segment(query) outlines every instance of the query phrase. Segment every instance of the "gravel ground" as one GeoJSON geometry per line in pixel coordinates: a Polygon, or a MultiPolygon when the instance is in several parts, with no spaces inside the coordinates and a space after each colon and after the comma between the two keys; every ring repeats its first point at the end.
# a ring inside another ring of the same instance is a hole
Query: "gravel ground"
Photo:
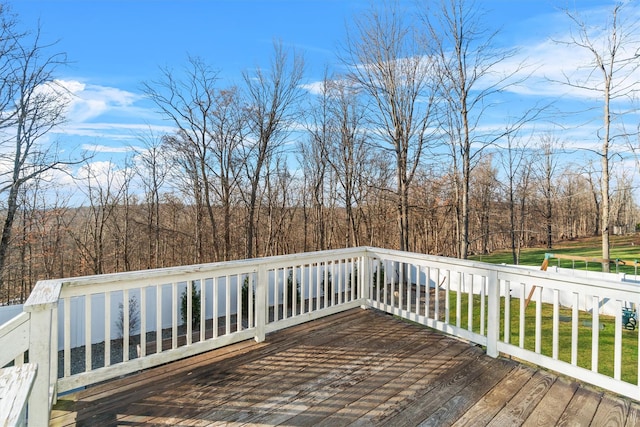
{"type": "MultiPolygon", "coordinates": [[[[86,371],[86,352],[85,345],[71,349],[71,375],[81,373],[86,371]]],[[[91,349],[91,359],[92,369],[97,369],[105,366],[105,342],[92,344],[91,349]]],[[[123,339],[113,339],[110,344],[110,365],[123,362],[123,339]]],[[[139,357],[137,347],[140,341],[140,335],[134,335],[129,337],[129,360],[139,357]]],[[[58,378],[64,377],[64,355],[63,351],[58,351],[58,378]]],[[[148,349],[150,344],[153,349],[151,353],[155,352],[155,345],[151,344],[156,342],[156,331],[147,333],[146,343],[148,349]]],[[[223,317],[218,320],[219,335],[225,334],[225,323],[226,319],[223,317]]],[[[162,331],[162,336],[163,340],[172,338],[172,328],[167,328],[162,331]]],[[[213,322],[209,319],[205,328],[207,331],[207,337],[212,336],[213,322]]],[[[184,337],[186,334],[186,326],[178,326],[178,337],[184,337]]],[[[236,323],[235,316],[231,316],[231,330],[233,331],[236,323]]],[[[243,319],[243,328],[247,328],[247,320],[243,319]]],[[[199,330],[199,326],[195,326],[193,330],[199,330]]]]}
{"type": "MultiPolygon", "coordinates": [[[[86,350],[85,346],[71,348],[71,375],[86,371],[86,350]]],[[[105,366],[105,343],[103,342],[91,345],[91,359],[92,369],[96,369],[105,366]]],[[[110,347],[110,364],[115,364],[123,361],[123,339],[111,340],[110,347]]],[[[137,358],[137,345],[139,342],[139,336],[130,337],[129,350],[129,359],[137,358]]],[[[59,351],[58,356],[58,378],[63,377],[64,367],[64,362],[63,351],[59,351]]],[[[155,333],[147,338],[155,341],[155,333]]]]}

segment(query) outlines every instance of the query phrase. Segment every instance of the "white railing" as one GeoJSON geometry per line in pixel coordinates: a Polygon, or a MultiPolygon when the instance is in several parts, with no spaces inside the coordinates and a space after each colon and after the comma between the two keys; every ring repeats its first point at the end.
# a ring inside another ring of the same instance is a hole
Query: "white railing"
{"type": "Polygon", "coordinates": [[[7,349],[0,353],[0,425],[7,426],[19,426],[26,425],[26,413],[27,403],[35,377],[37,368],[35,364],[24,364],[25,356],[29,348],[30,324],[30,313],[23,312],[0,326],[0,349],[7,349]]]}
{"type": "Polygon", "coordinates": [[[640,359],[639,349],[640,329],[626,319],[622,311],[635,314],[640,302],[640,288],[636,285],[621,282],[617,280],[596,280],[508,266],[493,265],[477,262],[369,248],[370,273],[375,279],[368,305],[485,346],[488,354],[495,357],[500,353],[518,358],[635,399],[640,401],[640,359]],[[614,307],[613,316],[605,316],[601,314],[605,305],[609,308],[614,307]]]}
{"type": "Polygon", "coordinates": [[[27,350],[29,363],[37,365],[37,374],[29,400],[29,424],[46,426],[51,405],[60,393],[251,338],[262,341],[267,333],[358,306],[373,307],[484,346],[491,357],[507,354],[640,400],[638,377],[638,332],[623,329],[622,308],[640,303],[637,287],[619,282],[574,278],[547,272],[381,249],[364,247],[248,260],[39,282],[20,316],[0,327],[0,362],[20,365],[27,350]],[[600,314],[599,307],[604,303],[617,305],[617,315],[611,318],[600,314]],[[2,343],[4,338],[20,344],[9,352],[2,343]],[[614,346],[600,344],[611,335],[614,346]],[[612,355],[602,354],[611,347],[612,355]]]}

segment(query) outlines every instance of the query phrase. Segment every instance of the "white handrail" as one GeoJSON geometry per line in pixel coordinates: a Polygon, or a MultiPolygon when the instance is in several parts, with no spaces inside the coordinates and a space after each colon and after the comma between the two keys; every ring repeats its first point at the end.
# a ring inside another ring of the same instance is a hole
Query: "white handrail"
{"type": "Polygon", "coordinates": [[[7,427],[22,426],[26,425],[26,417],[27,401],[30,394],[35,377],[37,368],[35,364],[22,364],[24,365],[0,369],[0,403],[0,424],[7,427]]]}
{"type": "Polygon", "coordinates": [[[24,357],[29,348],[29,321],[30,317],[29,313],[23,312],[9,320],[0,326],[0,368],[5,366],[13,361],[14,365],[21,365],[24,361],[24,357]]]}

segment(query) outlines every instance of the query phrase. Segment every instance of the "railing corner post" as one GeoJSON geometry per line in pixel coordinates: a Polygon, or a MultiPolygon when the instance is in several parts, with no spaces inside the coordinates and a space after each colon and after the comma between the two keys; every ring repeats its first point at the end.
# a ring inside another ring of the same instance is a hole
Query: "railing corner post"
{"type": "Polygon", "coordinates": [[[360,298],[364,303],[360,306],[364,309],[370,308],[367,302],[371,297],[370,289],[371,283],[370,279],[371,261],[369,256],[366,250],[361,259],[361,276],[359,282],[359,288],[358,290],[360,298]]]}
{"type": "Polygon", "coordinates": [[[52,309],[44,309],[30,312],[30,329],[29,362],[37,365],[36,375],[33,387],[29,397],[28,412],[28,422],[30,426],[45,426],[49,425],[49,418],[52,399],[51,395],[54,384],[51,384],[51,374],[53,367],[51,362],[52,358],[52,353],[55,353],[51,347],[51,328],[58,326],[52,323],[52,309]]]}
{"type": "Polygon", "coordinates": [[[268,286],[269,288],[267,268],[261,264],[258,268],[256,288],[255,305],[255,338],[256,342],[263,342],[266,338],[266,327],[268,311],[268,286]]]}
{"type": "Polygon", "coordinates": [[[29,313],[30,317],[29,326],[29,363],[38,365],[32,390],[29,396],[28,407],[28,426],[48,426],[51,406],[56,397],[56,390],[58,354],[57,350],[58,306],[58,301],[63,283],[56,281],[44,280],[38,282],[24,305],[24,311],[29,313]]]}
{"type": "Polygon", "coordinates": [[[487,334],[487,345],[486,347],[487,355],[495,358],[499,356],[498,345],[500,326],[500,290],[498,276],[498,272],[493,269],[489,271],[488,278],[488,311],[487,334]]]}

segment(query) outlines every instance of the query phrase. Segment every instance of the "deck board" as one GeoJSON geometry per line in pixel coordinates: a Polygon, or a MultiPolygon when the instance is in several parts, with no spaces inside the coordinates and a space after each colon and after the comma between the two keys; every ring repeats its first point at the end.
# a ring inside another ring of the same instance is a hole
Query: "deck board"
{"type": "Polygon", "coordinates": [[[510,425],[510,426],[523,424],[552,386],[557,376],[545,371],[537,371],[522,387],[514,397],[509,402],[487,425],[497,427],[510,425]]]}
{"type": "Polygon", "coordinates": [[[577,425],[613,421],[620,425],[638,424],[640,405],[563,378],[544,370],[522,365],[505,358],[492,359],[481,348],[412,323],[402,321],[374,310],[355,309],[268,335],[264,343],[247,341],[91,387],[76,393],[61,396],[52,413],[51,425],[147,425],[213,426],[219,425],[360,426],[383,425],[405,426],[476,425],[547,425],[558,424],[577,425]]]}
{"type": "Polygon", "coordinates": [[[540,402],[532,413],[523,425],[524,427],[547,426],[556,425],[565,408],[573,397],[579,385],[576,381],[571,381],[565,378],[560,377],[554,382],[549,391],[540,402]]]}
{"type": "Polygon", "coordinates": [[[579,387],[573,397],[562,414],[557,424],[559,426],[569,426],[590,425],[602,397],[602,393],[585,388],[579,387]]]}

